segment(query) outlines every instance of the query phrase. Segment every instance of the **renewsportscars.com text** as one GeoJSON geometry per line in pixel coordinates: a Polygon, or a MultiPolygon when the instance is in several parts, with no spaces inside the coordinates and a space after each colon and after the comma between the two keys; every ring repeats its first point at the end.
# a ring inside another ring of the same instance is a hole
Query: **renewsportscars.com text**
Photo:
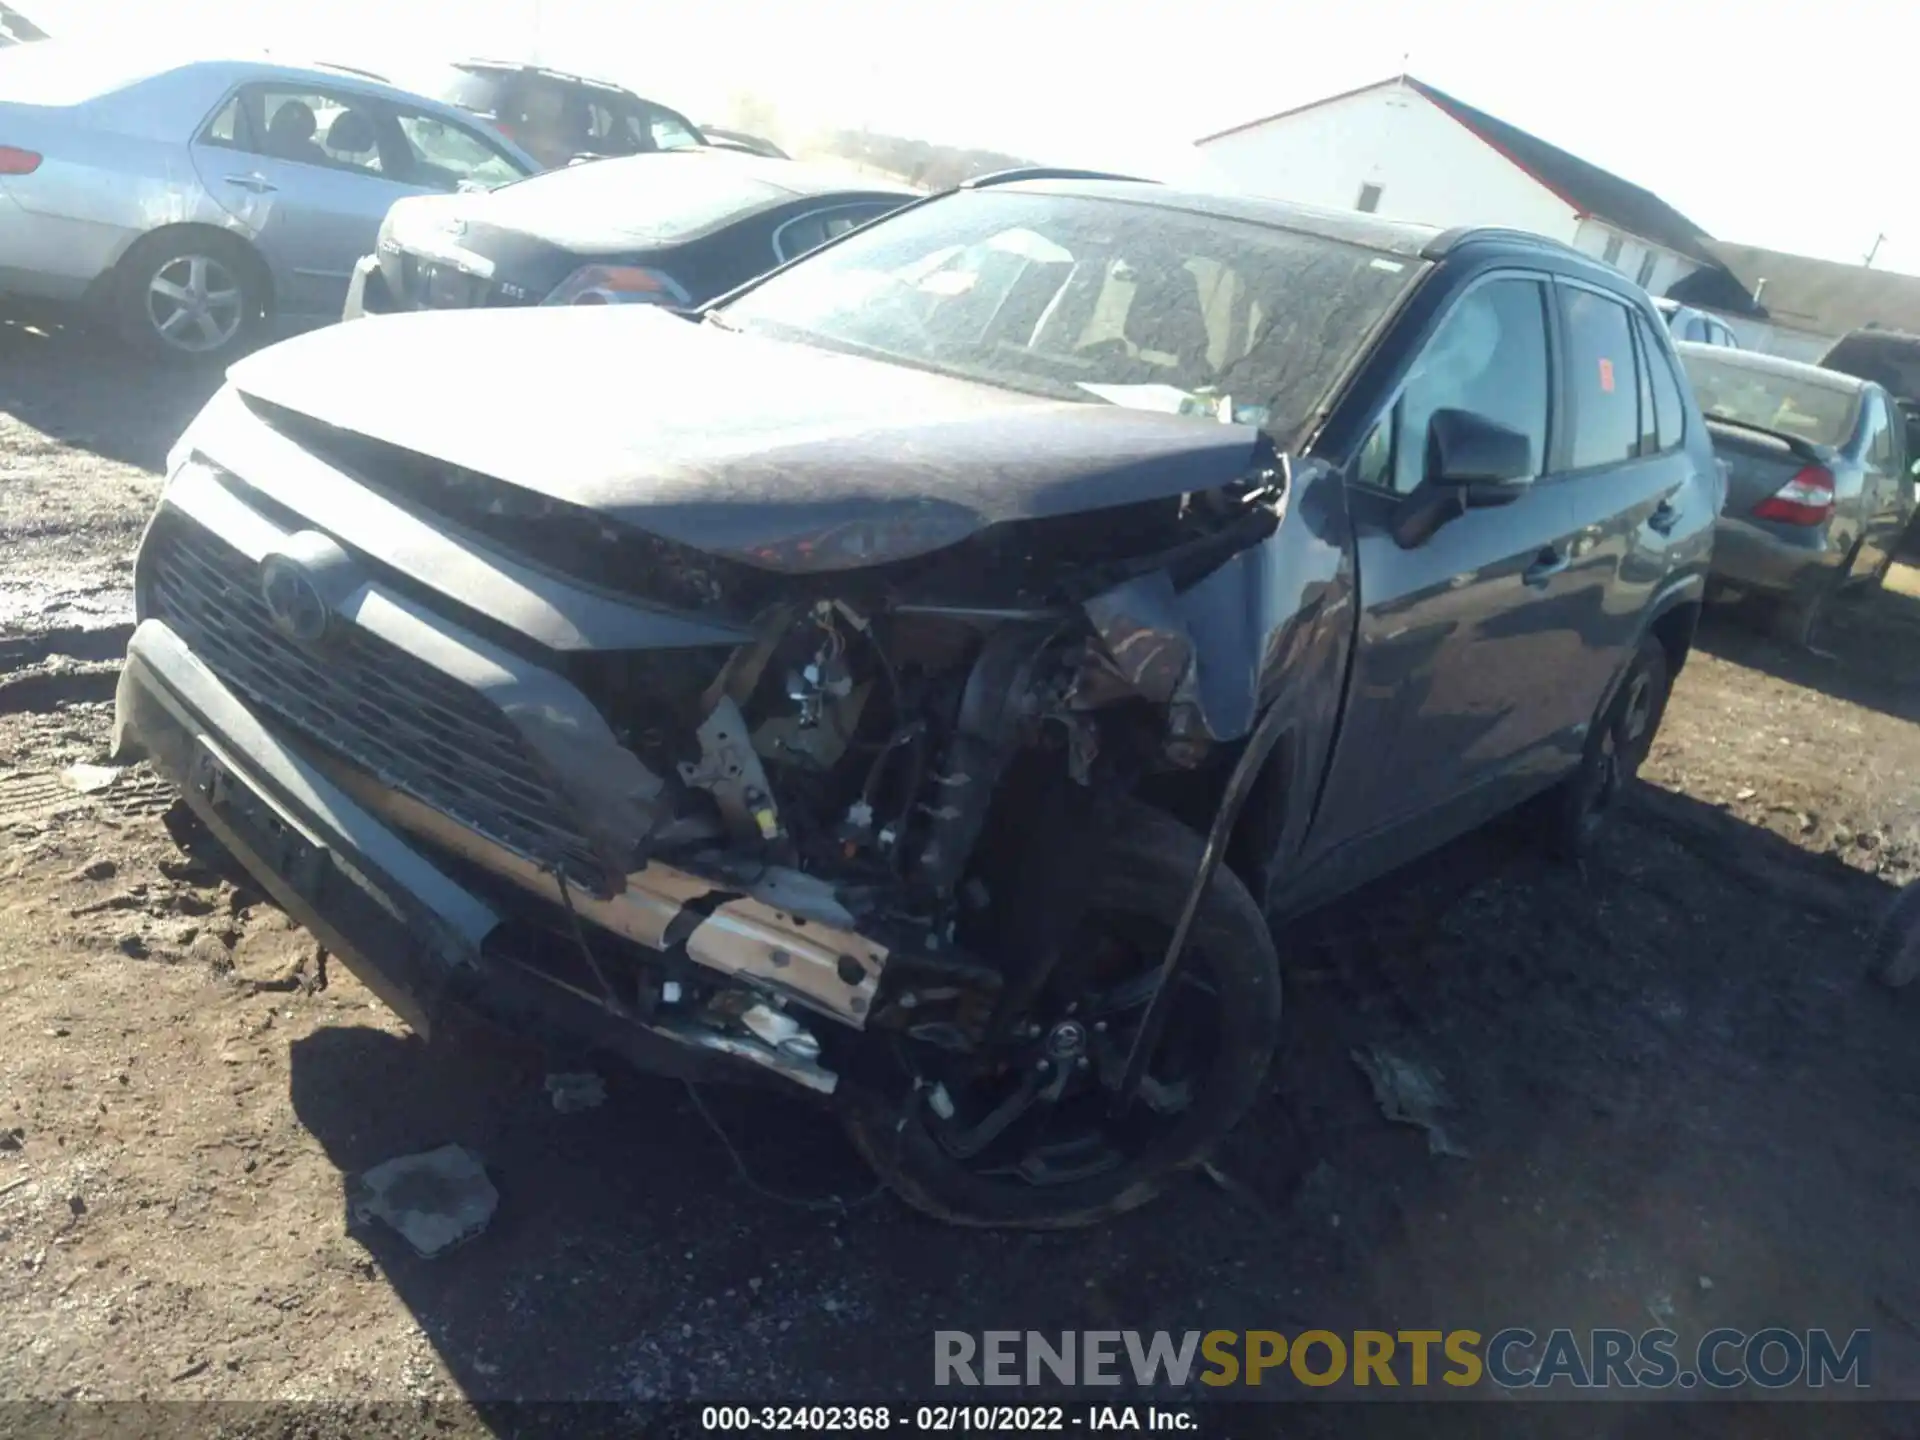
{"type": "Polygon", "coordinates": [[[1485,1334],[1476,1330],[1240,1331],[935,1332],[934,1377],[936,1386],[1163,1386],[1258,1387],[1262,1384],[1456,1389],[1492,1385],[1508,1389],[1601,1389],[1868,1388],[1871,1383],[1871,1331],[1853,1330],[1843,1337],[1823,1329],[1711,1330],[1688,1342],[1673,1330],[1557,1329],[1540,1332],[1514,1326],[1485,1334]]]}

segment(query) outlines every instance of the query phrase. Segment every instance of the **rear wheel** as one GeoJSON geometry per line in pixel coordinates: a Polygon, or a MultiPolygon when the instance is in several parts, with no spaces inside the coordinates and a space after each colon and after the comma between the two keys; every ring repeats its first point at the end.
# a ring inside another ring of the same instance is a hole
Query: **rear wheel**
{"type": "Polygon", "coordinates": [[[1238,878],[1219,870],[1201,905],[1181,969],[1165,999],[1165,1023],[1134,1103],[1116,1117],[1112,1102],[1203,847],[1199,835],[1157,810],[1129,803],[1113,829],[1085,916],[1046,991],[1004,1044],[960,1067],[903,1071],[895,1088],[848,1093],[844,1116],[853,1143],[889,1186],[914,1207],[951,1222],[988,1226],[1062,1228],[1092,1223],[1146,1203],[1236,1124],[1258,1095],[1272,1055],[1280,1013],[1280,987],[1274,943],[1258,907],[1238,878]]]}
{"type": "Polygon", "coordinates": [[[1768,629],[1775,638],[1793,647],[1805,649],[1813,646],[1816,634],[1835,598],[1845,594],[1861,552],[1861,543],[1857,541],[1840,566],[1832,574],[1817,576],[1806,588],[1791,594],[1772,598],[1769,602],[1768,629]]]}
{"type": "Polygon", "coordinates": [[[1611,701],[1590,727],[1580,768],[1544,799],[1547,836],[1551,848],[1564,859],[1579,859],[1590,847],[1645,760],[1664,714],[1672,680],[1666,648],[1653,636],[1643,639],[1611,701]]]}

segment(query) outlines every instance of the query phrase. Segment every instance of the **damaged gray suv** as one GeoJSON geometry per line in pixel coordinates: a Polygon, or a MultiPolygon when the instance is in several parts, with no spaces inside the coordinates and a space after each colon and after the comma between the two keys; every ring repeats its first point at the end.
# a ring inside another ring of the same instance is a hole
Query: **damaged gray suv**
{"type": "Polygon", "coordinates": [[[691,315],[649,306],[400,315],[315,333],[246,359],[181,440],[137,564],[139,619],[118,694],[118,748],[149,757],[260,883],[421,1033],[453,1006],[682,1077],[759,1079],[835,1106],[862,1154],[909,1203],[963,1223],[1080,1224],[1141,1204],[1234,1124],[1261,1093],[1281,1014],[1274,925],[1522,803],[1562,849],[1580,847],[1644,756],[1694,632],[1719,494],[1706,431],[1648,299],[1607,267],[1539,237],[1422,227],[1053,171],[972,183],[862,228],[691,315]]]}

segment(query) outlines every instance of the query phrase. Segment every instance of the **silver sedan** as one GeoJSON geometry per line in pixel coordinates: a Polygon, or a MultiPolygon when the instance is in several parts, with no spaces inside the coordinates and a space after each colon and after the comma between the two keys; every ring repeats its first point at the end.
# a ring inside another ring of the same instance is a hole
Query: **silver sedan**
{"type": "Polygon", "coordinates": [[[1774,602],[1779,628],[1785,637],[1806,644],[1826,601],[1844,588],[1877,588],[1890,568],[1915,510],[1915,484],[1896,407],[1881,385],[1825,369],[1755,352],[1682,342],[1676,347],[1695,390],[1717,456],[1728,467],[1729,491],[1715,534],[1711,573],[1717,589],[1753,593],[1774,602]]]}
{"type": "Polygon", "coordinates": [[[132,342],[160,353],[225,357],[273,323],[297,325],[338,319],[356,259],[370,250],[386,210],[401,197],[508,183],[541,168],[528,154],[464,112],[343,68],[228,59],[176,63],[59,40],[0,49],[0,293],[93,304],[132,342]]]}

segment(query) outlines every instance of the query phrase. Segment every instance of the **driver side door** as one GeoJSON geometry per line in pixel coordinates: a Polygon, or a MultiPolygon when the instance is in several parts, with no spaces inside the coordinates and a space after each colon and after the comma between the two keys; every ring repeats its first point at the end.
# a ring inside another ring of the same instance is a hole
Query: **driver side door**
{"type": "Polygon", "coordinates": [[[1555,618],[1575,530],[1567,494],[1550,477],[1555,436],[1557,333],[1546,276],[1501,270],[1469,281],[1433,323],[1394,396],[1364,441],[1349,480],[1361,610],[1345,717],[1309,844],[1322,859],[1308,878],[1314,893],[1342,890],[1385,872],[1506,809],[1578,755],[1578,738],[1562,734],[1554,696],[1566,670],[1579,663],[1580,641],[1555,618]],[[1466,409],[1527,436],[1533,456],[1533,482],[1510,504],[1460,513],[1413,549],[1403,549],[1392,532],[1402,504],[1427,478],[1427,420],[1441,408],[1466,409]],[[1464,360],[1460,336],[1476,336],[1464,360]]]}

